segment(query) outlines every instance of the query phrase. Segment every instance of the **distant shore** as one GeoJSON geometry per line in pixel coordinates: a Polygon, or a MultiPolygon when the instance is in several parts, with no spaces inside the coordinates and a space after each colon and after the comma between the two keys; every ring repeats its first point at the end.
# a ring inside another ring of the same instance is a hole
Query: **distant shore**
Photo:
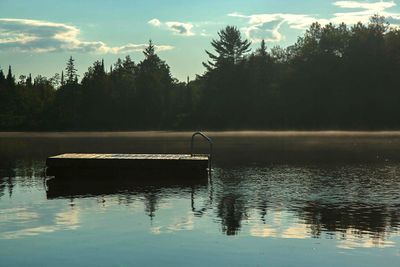
{"type": "MultiPolygon", "coordinates": [[[[145,138],[160,137],[186,137],[191,135],[194,131],[89,131],[43,132],[18,132],[0,132],[0,138],[14,137],[29,138],[36,138],[34,137],[44,138],[87,137],[98,137],[102,138],[113,137],[141,137],[145,138]]],[[[393,136],[400,137],[400,131],[344,131],[340,130],[336,131],[333,130],[319,131],[266,131],[242,130],[237,131],[203,131],[211,136],[218,137],[241,137],[245,136],[252,137],[270,137],[285,136],[324,137],[322,136],[331,137],[358,137],[356,136],[372,137],[376,136],[378,137],[393,136]]]]}

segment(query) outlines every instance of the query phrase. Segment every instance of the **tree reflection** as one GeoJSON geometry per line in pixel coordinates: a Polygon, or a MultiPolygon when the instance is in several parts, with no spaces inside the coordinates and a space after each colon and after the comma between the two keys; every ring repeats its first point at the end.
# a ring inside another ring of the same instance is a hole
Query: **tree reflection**
{"type": "Polygon", "coordinates": [[[155,213],[157,209],[157,205],[159,200],[159,192],[156,192],[152,191],[150,192],[146,192],[144,195],[144,202],[146,214],[150,217],[151,221],[155,217],[155,213]]]}
{"type": "Polygon", "coordinates": [[[219,177],[213,179],[220,180],[215,190],[216,207],[216,213],[222,225],[222,231],[228,235],[238,234],[243,226],[243,221],[249,219],[250,223],[258,229],[263,229],[262,225],[266,225],[265,232],[270,236],[280,236],[286,238],[297,236],[320,238],[324,234],[333,234],[342,239],[372,237],[372,244],[379,244],[392,233],[399,230],[400,224],[400,202],[396,195],[400,187],[396,174],[396,166],[349,166],[316,168],[312,167],[293,167],[279,166],[274,170],[264,170],[264,175],[257,175],[263,171],[255,172],[251,169],[245,169],[227,173],[221,173],[219,177]],[[275,215],[284,211],[286,218],[276,220],[275,215]],[[296,229],[303,229],[301,235],[296,235],[296,229]],[[291,235],[285,234],[290,230],[291,235]]]}
{"type": "Polygon", "coordinates": [[[15,161],[9,161],[5,160],[0,163],[0,199],[5,193],[7,189],[9,197],[12,197],[13,189],[15,185],[16,168],[16,164],[15,161]]]}
{"type": "Polygon", "coordinates": [[[240,195],[228,194],[221,197],[218,202],[217,210],[217,214],[221,221],[222,227],[222,231],[228,235],[236,235],[240,230],[241,226],[241,222],[246,216],[245,212],[246,210],[244,203],[241,199],[240,195]]]}
{"type": "Polygon", "coordinates": [[[380,204],[372,206],[364,203],[355,202],[330,204],[319,201],[320,202],[310,202],[304,203],[304,206],[296,210],[299,217],[304,220],[306,224],[310,226],[311,232],[314,237],[319,237],[323,231],[336,232],[342,232],[345,236],[346,229],[354,229],[357,234],[361,236],[364,234],[370,234],[377,238],[383,238],[386,232],[399,228],[400,218],[400,211],[399,207],[394,207],[380,204]]]}

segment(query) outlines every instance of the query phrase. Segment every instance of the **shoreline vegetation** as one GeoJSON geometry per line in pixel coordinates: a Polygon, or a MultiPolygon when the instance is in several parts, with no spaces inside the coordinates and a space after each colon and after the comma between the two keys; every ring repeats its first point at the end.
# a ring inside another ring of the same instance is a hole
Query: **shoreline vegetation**
{"type": "MultiPolygon", "coordinates": [[[[3,138],[53,138],[96,137],[105,138],[109,137],[114,138],[132,137],[145,138],[164,137],[168,138],[173,137],[188,138],[194,133],[191,131],[154,131],[150,130],[148,131],[7,131],[0,131],[0,137],[3,138]]],[[[363,137],[400,137],[400,131],[330,131],[332,130],[324,131],[262,131],[244,130],[230,131],[204,131],[212,137],[283,137],[363,137]]]]}
{"type": "Polygon", "coordinates": [[[400,129],[400,28],[390,26],[384,17],[376,15],[366,24],[358,23],[353,26],[315,23],[292,45],[286,48],[276,47],[268,49],[264,40],[254,52],[250,48],[251,42],[242,37],[240,31],[235,26],[228,26],[218,32],[218,38],[211,41],[213,51],[205,51],[210,59],[203,63],[206,71],[191,81],[181,82],[171,76],[169,65],[157,55],[152,40],[144,51],[144,59],[138,63],[133,62],[129,56],[118,60],[108,70],[102,60],[94,62],[80,80],[75,67],[75,60],[71,55],[64,70],[50,78],[42,76],[21,75],[18,80],[13,75],[11,66],[6,70],[0,70],[0,125],[1,137],[21,131],[55,132],[114,131],[210,129],[217,130],[240,130],[234,133],[247,133],[242,129],[277,130],[274,134],[290,133],[282,130],[302,129],[291,133],[334,133],[346,133],[340,131],[322,131],[327,129],[352,130],[348,133],[362,134],[358,130],[375,131],[397,135],[393,130],[400,129]]]}

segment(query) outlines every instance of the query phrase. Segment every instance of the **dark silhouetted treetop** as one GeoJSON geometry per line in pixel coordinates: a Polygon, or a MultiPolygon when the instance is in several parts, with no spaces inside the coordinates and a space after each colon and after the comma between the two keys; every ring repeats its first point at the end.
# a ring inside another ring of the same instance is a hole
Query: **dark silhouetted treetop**
{"type": "Polygon", "coordinates": [[[26,85],[29,87],[31,87],[33,84],[32,76],[30,72],[26,80],[26,85]]]}
{"type": "Polygon", "coordinates": [[[151,39],[149,41],[149,45],[147,46],[143,52],[146,58],[147,58],[151,57],[155,55],[155,45],[154,47],[153,43],[151,39]]]}
{"type": "Polygon", "coordinates": [[[12,70],[11,66],[9,66],[8,73],[6,79],[8,85],[10,86],[14,86],[15,84],[15,78],[12,74],[12,70]]]}
{"type": "Polygon", "coordinates": [[[206,50],[207,55],[211,58],[207,63],[202,62],[208,71],[212,69],[217,68],[225,64],[235,64],[241,60],[246,53],[250,51],[249,46],[250,48],[251,42],[246,39],[242,39],[240,31],[236,27],[232,26],[227,26],[226,28],[218,32],[219,39],[217,40],[213,39],[211,43],[216,53],[216,55],[206,50]]]}
{"type": "Polygon", "coordinates": [[[66,69],[66,84],[72,84],[77,83],[78,79],[77,70],[75,67],[74,59],[73,59],[71,55],[68,61],[67,60],[67,65],[65,71],[66,69]]]}
{"type": "Polygon", "coordinates": [[[159,57],[155,52],[155,47],[152,41],[153,40],[149,40],[149,44],[148,45],[144,50],[143,52],[145,56],[145,59],[141,62],[140,62],[138,66],[140,71],[153,71],[157,69],[158,70],[166,70],[169,74],[169,66],[162,60],[159,57]]]}
{"type": "Polygon", "coordinates": [[[5,82],[6,78],[2,69],[0,69],[0,84],[4,83],[5,82]]]}
{"type": "Polygon", "coordinates": [[[52,77],[47,80],[49,81],[53,88],[58,89],[61,85],[61,77],[59,73],[55,73],[52,77]]]}
{"type": "Polygon", "coordinates": [[[268,53],[267,52],[267,47],[264,39],[262,39],[261,43],[259,48],[257,49],[256,54],[262,57],[267,57],[268,53]]]}
{"type": "Polygon", "coordinates": [[[390,25],[386,20],[384,16],[381,16],[377,14],[370,18],[370,23],[368,24],[368,28],[373,31],[376,35],[378,37],[383,37],[384,34],[387,33],[388,30],[390,25]]]}
{"type": "Polygon", "coordinates": [[[83,77],[82,82],[83,83],[84,83],[88,80],[101,79],[105,76],[104,65],[103,61],[101,62],[97,60],[97,62],[96,60],[90,68],[89,66],[87,73],[86,71],[83,77]]]}
{"type": "Polygon", "coordinates": [[[61,81],[60,82],[61,86],[65,85],[64,74],[63,70],[61,73],[61,81]]]}
{"type": "Polygon", "coordinates": [[[136,66],[134,62],[128,54],[123,61],[122,64],[122,68],[123,70],[126,75],[134,75],[136,71],[136,66]]]}
{"type": "Polygon", "coordinates": [[[125,80],[128,79],[133,79],[137,70],[136,64],[135,63],[128,54],[123,60],[119,58],[117,60],[114,65],[114,69],[111,65],[109,74],[113,77],[117,79],[125,80]]]}

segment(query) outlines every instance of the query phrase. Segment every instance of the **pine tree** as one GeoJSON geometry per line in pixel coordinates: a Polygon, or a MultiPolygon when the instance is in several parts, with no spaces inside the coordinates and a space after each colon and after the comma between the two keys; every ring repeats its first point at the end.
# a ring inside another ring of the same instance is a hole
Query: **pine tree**
{"type": "Polygon", "coordinates": [[[116,62],[114,64],[114,70],[117,71],[121,70],[123,66],[123,65],[122,61],[119,57],[116,62]]]}
{"type": "Polygon", "coordinates": [[[124,72],[128,74],[134,74],[135,72],[135,65],[134,60],[133,62],[131,58],[128,54],[123,61],[123,64],[122,62],[124,72]]]}
{"type": "Polygon", "coordinates": [[[61,75],[61,85],[62,87],[65,83],[64,78],[64,74],[62,70],[61,75]]]}
{"type": "Polygon", "coordinates": [[[155,45],[154,47],[153,43],[151,39],[149,41],[149,45],[147,46],[143,52],[146,58],[147,58],[151,57],[155,55],[155,45]]]}
{"type": "Polygon", "coordinates": [[[71,55],[68,61],[67,60],[66,75],[66,83],[69,84],[73,84],[78,82],[78,79],[77,70],[75,67],[74,59],[73,59],[71,55]]]}
{"type": "Polygon", "coordinates": [[[8,73],[6,79],[8,85],[10,86],[14,86],[15,84],[15,79],[13,75],[12,76],[12,72],[11,65],[9,65],[9,68],[8,73]]]}
{"type": "Polygon", "coordinates": [[[26,80],[26,85],[29,87],[33,86],[32,85],[32,78],[31,73],[30,73],[26,80]]]}
{"type": "Polygon", "coordinates": [[[260,48],[257,49],[257,55],[261,56],[262,57],[266,57],[268,55],[267,51],[267,47],[265,43],[265,41],[263,38],[261,42],[260,48]]]}
{"type": "Polygon", "coordinates": [[[219,40],[212,40],[211,44],[215,50],[216,54],[214,54],[206,50],[207,55],[210,57],[211,61],[204,63],[203,61],[203,65],[209,70],[216,68],[226,63],[231,64],[235,64],[239,62],[243,58],[244,54],[250,51],[251,42],[246,39],[242,41],[241,33],[236,27],[232,26],[227,26],[226,28],[218,32],[219,40]]]}
{"type": "Polygon", "coordinates": [[[169,66],[162,60],[159,57],[155,52],[155,47],[150,39],[149,44],[144,50],[143,53],[145,55],[145,59],[138,64],[137,69],[136,83],[137,85],[137,96],[140,101],[138,104],[138,108],[143,114],[140,119],[142,126],[145,126],[158,118],[159,122],[156,126],[160,126],[164,119],[168,117],[170,99],[169,98],[171,89],[173,86],[173,80],[171,76],[169,66]]]}
{"type": "Polygon", "coordinates": [[[0,85],[4,83],[6,79],[6,78],[1,68],[0,71],[0,85]]]}

